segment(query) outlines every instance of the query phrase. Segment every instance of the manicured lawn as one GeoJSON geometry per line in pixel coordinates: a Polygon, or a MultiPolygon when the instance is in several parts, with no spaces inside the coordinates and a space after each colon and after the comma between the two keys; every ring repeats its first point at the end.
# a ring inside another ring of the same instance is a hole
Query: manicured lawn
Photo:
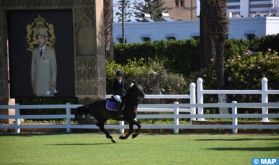
{"type": "MultiPolygon", "coordinates": [[[[153,165],[163,165],[167,164],[172,165],[177,164],[214,165],[225,164],[234,165],[251,164],[251,158],[260,157],[279,157],[279,135],[263,135],[259,134],[247,135],[233,135],[229,134],[223,135],[194,134],[188,135],[141,135],[135,139],[129,139],[125,141],[117,140],[117,144],[112,144],[106,139],[104,135],[98,134],[59,134],[57,135],[6,135],[0,136],[0,165],[14,165],[18,164],[23,165],[38,165],[42,164],[51,165],[90,165],[94,164],[99,165],[135,164],[144,165],[148,164],[153,165]]],[[[120,135],[113,134],[115,140],[120,135]]]]}

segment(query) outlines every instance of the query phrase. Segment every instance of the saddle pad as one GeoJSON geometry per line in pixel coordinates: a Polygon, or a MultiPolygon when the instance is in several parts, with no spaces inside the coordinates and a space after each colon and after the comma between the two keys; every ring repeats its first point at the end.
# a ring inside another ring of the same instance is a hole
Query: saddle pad
{"type": "Polygon", "coordinates": [[[111,99],[107,99],[106,102],[106,109],[112,111],[118,111],[118,110],[117,107],[118,109],[118,104],[115,100],[111,99]]]}

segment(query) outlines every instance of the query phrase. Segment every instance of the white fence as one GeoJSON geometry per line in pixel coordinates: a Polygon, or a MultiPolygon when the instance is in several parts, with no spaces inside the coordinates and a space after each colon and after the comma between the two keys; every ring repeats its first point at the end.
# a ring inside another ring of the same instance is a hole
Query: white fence
{"type": "MultiPolygon", "coordinates": [[[[180,129],[231,129],[233,133],[237,133],[238,129],[279,129],[279,124],[263,124],[265,125],[258,124],[242,125],[238,124],[238,119],[243,118],[254,118],[256,119],[261,118],[265,119],[272,118],[279,118],[279,114],[268,114],[268,108],[272,108],[279,109],[279,103],[268,103],[268,94],[279,94],[279,90],[267,90],[267,82],[263,79],[262,81],[265,87],[261,90],[203,90],[202,79],[198,79],[197,94],[197,104],[196,101],[195,83],[190,84],[190,95],[146,95],[145,99],[190,99],[189,103],[185,104],[185,103],[180,104],[176,102],[172,104],[140,104],[138,108],[139,115],[137,117],[138,120],[153,119],[172,119],[173,123],[171,124],[143,124],[142,129],[173,129],[174,133],[178,133],[180,129]],[[229,103],[203,103],[203,94],[221,94],[262,94],[262,98],[263,103],[239,103],[235,102],[229,103]],[[204,125],[195,125],[190,122],[196,119],[196,118],[204,120],[205,119],[211,119],[215,118],[224,119],[231,119],[231,124],[225,125],[218,124],[204,125]],[[203,108],[219,108],[222,107],[231,108],[233,114],[203,114],[203,108]],[[239,114],[237,110],[241,108],[250,108],[254,109],[258,108],[262,108],[264,113],[260,114],[239,114]],[[186,124],[181,123],[182,120],[187,120],[186,124]],[[196,107],[198,110],[198,114],[196,114],[196,107]]],[[[84,125],[72,124],[71,121],[74,117],[71,112],[71,110],[76,108],[81,105],[66,104],[52,105],[21,105],[17,104],[13,105],[0,105],[0,109],[15,109],[15,115],[0,115],[0,119],[15,119],[15,124],[0,124],[0,129],[15,129],[17,133],[21,133],[21,129],[36,128],[61,128],[66,129],[67,132],[71,132],[71,129],[97,129],[97,126],[93,125],[84,125]],[[25,109],[65,109],[65,113],[57,115],[21,115],[21,110],[25,109]],[[67,122],[64,124],[31,124],[21,123],[21,119],[63,119],[67,122]]],[[[117,125],[106,125],[105,127],[109,129],[118,129],[122,132],[129,127],[122,122],[117,125]]]]}
{"type": "MultiPolygon", "coordinates": [[[[261,79],[262,89],[260,90],[204,90],[203,87],[203,79],[201,78],[200,77],[197,81],[197,102],[198,104],[202,104],[204,103],[203,99],[205,94],[221,94],[225,95],[232,94],[236,94],[257,95],[261,95],[261,98],[262,102],[260,103],[268,103],[268,95],[275,94],[273,95],[277,95],[279,94],[279,90],[269,90],[268,87],[268,81],[265,77],[261,79]]],[[[256,107],[258,108],[262,108],[262,114],[268,114],[268,107],[256,107]]],[[[198,107],[198,114],[203,114],[203,107],[198,107]]],[[[263,116],[262,120],[263,122],[267,122],[269,121],[268,117],[264,116],[263,116]]],[[[203,118],[198,118],[198,120],[202,121],[205,119],[203,118]]]]}
{"type": "MultiPolygon", "coordinates": [[[[273,125],[238,125],[238,118],[260,118],[264,117],[273,118],[279,118],[279,114],[240,114],[237,112],[239,108],[279,108],[279,103],[235,103],[237,102],[229,103],[225,103],[189,104],[180,104],[177,102],[173,104],[140,104],[138,109],[139,113],[144,112],[152,112],[152,114],[139,114],[137,118],[138,120],[149,119],[173,119],[173,124],[160,124],[156,125],[150,124],[146,125],[142,125],[142,129],[173,129],[174,133],[178,133],[180,129],[232,129],[233,133],[237,133],[238,129],[279,129],[279,124],[273,125]],[[192,118],[228,118],[232,119],[232,123],[229,125],[194,125],[190,123],[188,124],[180,124],[180,121],[184,119],[190,119],[192,118]],[[232,109],[232,114],[181,114],[181,112],[190,112],[190,108],[197,108],[195,107],[202,108],[206,107],[211,108],[227,107],[232,109]],[[166,114],[157,114],[160,112],[169,112],[166,114]]],[[[15,129],[18,134],[21,129],[32,128],[64,128],[68,133],[73,129],[80,129],[84,128],[91,129],[97,129],[96,125],[83,125],[71,124],[71,119],[75,118],[71,113],[71,109],[76,108],[81,105],[73,105],[68,103],[61,105],[18,105],[20,104],[12,105],[1,105],[0,109],[15,109],[16,112],[15,115],[0,115],[0,118],[3,119],[14,118],[16,122],[13,124],[0,124],[0,129],[15,129]],[[20,110],[25,109],[57,109],[62,108],[66,110],[66,114],[54,115],[20,115],[20,110]],[[21,124],[21,119],[65,119],[67,124],[21,124]]],[[[129,127],[122,122],[118,125],[106,125],[106,128],[113,129],[118,129],[122,132],[129,127]]]]}

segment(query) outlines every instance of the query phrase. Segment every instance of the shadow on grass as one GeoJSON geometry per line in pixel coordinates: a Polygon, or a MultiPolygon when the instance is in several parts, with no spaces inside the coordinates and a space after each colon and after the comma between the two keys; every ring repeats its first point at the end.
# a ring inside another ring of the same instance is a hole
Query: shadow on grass
{"type": "Polygon", "coordinates": [[[13,133],[5,133],[1,134],[0,132],[0,136],[16,136],[27,137],[40,136],[44,136],[59,135],[70,135],[67,133],[19,133],[21,134],[13,133]]]}
{"type": "Polygon", "coordinates": [[[257,140],[266,141],[271,141],[276,140],[274,141],[279,141],[279,138],[277,137],[275,138],[240,138],[224,139],[219,139],[221,138],[217,139],[196,139],[196,141],[259,141],[257,140]]]}
{"type": "Polygon", "coordinates": [[[5,133],[1,134],[3,133],[0,133],[0,137],[3,136],[12,136],[27,137],[45,136],[50,136],[65,135],[84,135],[82,134],[87,135],[102,135],[102,133],[89,132],[87,133],[72,133],[58,132],[55,132],[51,133],[19,133],[21,134],[13,133],[8,133],[10,134],[5,133]]]}
{"type": "Polygon", "coordinates": [[[221,148],[223,147],[219,148],[207,148],[207,150],[223,151],[279,151],[279,146],[277,147],[263,147],[247,148],[221,148]]]}
{"type": "Polygon", "coordinates": [[[111,145],[114,143],[60,143],[56,144],[47,144],[45,145],[54,146],[87,146],[92,145],[90,146],[105,145],[111,145]]]}

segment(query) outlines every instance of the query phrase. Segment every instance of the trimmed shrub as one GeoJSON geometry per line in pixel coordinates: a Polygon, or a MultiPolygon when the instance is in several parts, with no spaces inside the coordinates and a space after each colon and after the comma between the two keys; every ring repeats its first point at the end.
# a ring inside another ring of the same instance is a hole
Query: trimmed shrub
{"type": "Polygon", "coordinates": [[[269,87],[275,89],[279,89],[279,61],[278,52],[274,51],[268,51],[264,53],[260,52],[256,53],[250,52],[245,53],[241,56],[235,56],[227,60],[225,67],[226,73],[226,77],[230,79],[231,81],[227,83],[229,88],[254,89],[261,89],[261,84],[260,80],[264,77],[268,78],[269,87]]]}
{"type": "Polygon", "coordinates": [[[270,35],[255,39],[256,40],[251,40],[250,42],[250,46],[249,46],[251,50],[255,51],[259,51],[264,52],[271,50],[269,49],[279,52],[279,44],[278,46],[279,40],[279,34],[275,35],[270,35]]]}
{"type": "Polygon", "coordinates": [[[199,55],[199,40],[181,40],[179,41],[158,41],[141,43],[131,44],[118,44],[114,45],[114,49],[115,59],[116,63],[123,64],[127,64],[128,60],[137,59],[141,59],[148,60],[149,58],[158,59],[164,62],[165,67],[172,72],[187,75],[193,72],[198,70],[200,66],[199,55]]]}
{"type": "Polygon", "coordinates": [[[165,93],[169,94],[173,93],[177,93],[184,94],[188,89],[187,83],[183,76],[173,73],[168,72],[164,69],[163,62],[164,61],[160,61],[151,59],[146,60],[142,59],[136,60],[128,60],[128,63],[126,65],[122,65],[118,64],[114,61],[107,61],[107,67],[106,71],[107,77],[107,93],[112,93],[112,87],[115,76],[115,71],[118,69],[125,73],[125,78],[128,82],[132,83],[132,82],[140,84],[143,86],[146,93],[153,94],[165,93]]]}

